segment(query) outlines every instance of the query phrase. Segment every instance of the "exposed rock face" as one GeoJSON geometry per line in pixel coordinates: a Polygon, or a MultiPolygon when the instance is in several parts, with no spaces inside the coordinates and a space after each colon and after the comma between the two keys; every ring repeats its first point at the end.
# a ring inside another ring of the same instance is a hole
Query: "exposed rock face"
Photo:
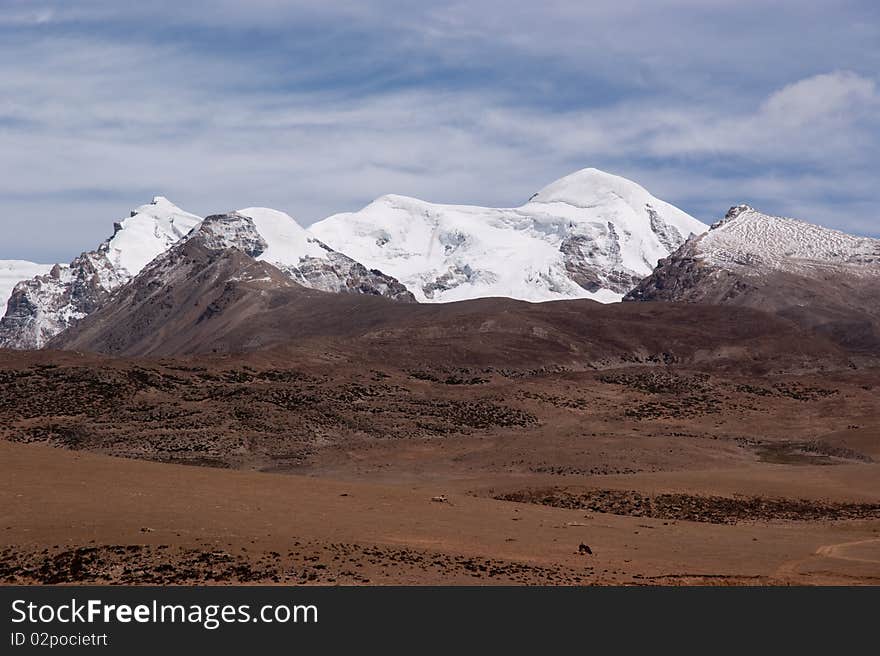
{"type": "Polygon", "coordinates": [[[674,254],[662,260],[652,274],[640,282],[624,299],[630,301],[669,301],[737,305],[771,311],[828,336],[849,348],[874,351],[880,348],[880,240],[859,237],[792,219],[765,215],[746,205],[734,207],[705,235],[691,238],[674,254]]]}
{"type": "Polygon", "coordinates": [[[675,251],[686,239],[674,225],[663,220],[657,211],[648,204],[646,207],[646,211],[649,217],[651,229],[656,235],[661,244],[671,253],[675,251]]]}
{"type": "Polygon", "coordinates": [[[477,284],[481,282],[490,284],[498,280],[496,275],[488,271],[476,270],[468,264],[452,265],[445,272],[441,273],[433,280],[424,284],[421,289],[427,299],[432,300],[441,296],[445,292],[465,284],[477,284]]]}
{"type": "Polygon", "coordinates": [[[217,250],[234,247],[255,258],[259,256],[267,250],[268,244],[256,228],[253,219],[233,213],[207,216],[199,228],[199,237],[207,248],[217,250]]]}
{"type": "Polygon", "coordinates": [[[304,286],[325,291],[366,294],[386,297],[402,302],[415,302],[415,298],[400,282],[376,269],[369,269],[341,253],[328,248],[326,258],[306,257],[301,259],[297,267],[282,267],[283,271],[304,286]]]}
{"type": "Polygon", "coordinates": [[[35,276],[47,274],[51,270],[53,265],[39,264],[32,262],[20,260],[0,260],[0,314],[5,313],[6,306],[14,288],[19,282],[33,278],[35,276]]]}
{"type": "Polygon", "coordinates": [[[722,302],[736,295],[741,285],[729,271],[709,265],[700,257],[698,248],[699,238],[691,238],[676,252],[669,257],[660,260],[657,267],[651,275],[640,281],[635,281],[635,287],[624,297],[626,301],[653,300],[704,302],[722,302]],[[723,283],[728,280],[730,284],[723,283]]]}
{"type": "Polygon", "coordinates": [[[371,270],[347,256],[332,249],[307,233],[289,216],[280,212],[263,208],[251,208],[237,212],[207,217],[201,227],[191,238],[197,238],[209,249],[237,248],[255,259],[269,263],[303,286],[328,292],[365,294],[383,296],[399,301],[414,302],[414,297],[400,282],[378,270],[371,270]]]}
{"type": "Polygon", "coordinates": [[[49,274],[19,283],[8,301],[6,314],[0,322],[0,345],[7,348],[27,349],[40,348],[46,341],[66,328],[74,321],[87,315],[99,307],[109,296],[110,292],[126,281],[99,253],[83,253],[68,265],[55,265],[49,274]]]}
{"type": "Polygon", "coordinates": [[[565,269],[573,280],[581,287],[591,293],[596,293],[604,289],[609,290],[617,294],[622,294],[630,290],[644,276],[621,266],[607,266],[608,261],[621,262],[620,238],[613,223],[608,222],[606,231],[596,230],[600,234],[587,235],[581,234],[568,236],[560,246],[565,269]]]}
{"type": "Polygon", "coordinates": [[[0,322],[0,347],[19,349],[40,348],[51,338],[101,306],[113,291],[125,284],[151,260],[187,234],[201,219],[178,208],[162,197],[156,197],[152,202],[133,211],[130,217],[114,224],[114,235],[91,251],[83,253],[68,265],[56,264],[49,273],[17,284],[9,300],[5,315],[0,322]]]}

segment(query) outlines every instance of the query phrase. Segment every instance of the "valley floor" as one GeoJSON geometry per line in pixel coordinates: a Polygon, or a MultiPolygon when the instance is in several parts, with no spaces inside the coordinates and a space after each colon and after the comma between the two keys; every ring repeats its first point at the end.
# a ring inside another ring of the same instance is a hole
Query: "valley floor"
{"type": "Polygon", "coordinates": [[[768,377],[749,383],[729,374],[633,368],[602,372],[562,372],[517,376],[469,373],[453,380],[435,372],[362,369],[284,373],[253,362],[192,367],[173,362],[86,367],[73,356],[58,356],[52,364],[27,359],[2,371],[3,439],[0,444],[0,579],[4,583],[262,584],[704,584],[708,585],[879,584],[880,572],[880,418],[871,371],[768,377]],[[92,408],[70,408],[79,394],[95,403],[92,408]],[[134,381],[123,395],[119,381],[134,381]],[[263,410],[254,399],[271,400],[263,410]]]}
{"type": "Polygon", "coordinates": [[[7,583],[223,584],[232,582],[318,584],[878,584],[880,578],[880,466],[863,464],[810,469],[789,465],[591,478],[496,476],[490,480],[460,479],[396,484],[192,467],[130,460],[35,445],[0,443],[3,550],[0,554],[0,576],[7,583]],[[873,517],[845,520],[747,519],[734,524],[622,515],[495,500],[490,494],[508,488],[557,486],[562,483],[654,494],[673,490],[682,495],[744,495],[827,499],[873,510],[873,517]],[[583,543],[592,553],[579,552],[583,543]]]}

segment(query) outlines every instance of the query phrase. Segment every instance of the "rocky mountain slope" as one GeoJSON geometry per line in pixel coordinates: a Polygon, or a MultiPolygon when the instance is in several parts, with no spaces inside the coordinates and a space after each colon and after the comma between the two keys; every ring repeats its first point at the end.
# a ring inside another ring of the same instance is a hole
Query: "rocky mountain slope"
{"type": "Polygon", "coordinates": [[[371,270],[325,245],[305,231],[288,214],[265,208],[248,208],[239,212],[212,216],[205,220],[182,210],[163,197],[156,197],[152,203],[138,208],[127,218],[115,224],[114,235],[94,250],[82,254],[70,263],[29,270],[16,265],[6,277],[21,280],[10,293],[8,310],[0,322],[0,347],[23,349],[40,348],[50,339],[99,308],[155,258],[167,252],[200,225],[205,228],[201,238],[209,248],[237,248],[259,260],[269,262],[298,284],[325,291],[360,293],[387,296],[396,300],[413,301],[413,297],[398,281],[375,270],[371,270]]]}
{"type": "Polygon", "coordinates": [[[147,265],[141,273],[120,289],[106,303],[48,343],[48,348],[72,348],[111,353],[164,350],[208,352],[227,349],[218,336],[234,329],[248,334],[240,348],[258,348],[275,339],[295,339],[296,331],[285,320],[270,328],[261,324],[259,318],[277,303],[287,303],[289,299],[278,300],[278,291],[289,291],[297,298],[317,298],[323,312],[338,307],[342,296],[381,296],[392,305],[413,299],[398,282],[380,273],[369,271],[346,256],[331,250],[306,235],[289,216],[269,210],[247,211],[257,219],[238,213],[209,216],[185,238],[147,265]]]}
{"type": "MultiPolygon", "coordinates": [[[[499,296],[535,301],[585,297],[605,302],[616,301],[651,269],[658,260],[680,245],[691,233],[704,231],[705,226],[683,212],[655,198],[635,183],[594,169],[585,169],[545,187],[520,208],[506,209],[435,205],[399,196],[385,196],[358,213],[331,217],[305,230],[285,213],[257,206],[213,217],[203,237],[208,248],[238,248],[259,261],[267,262],[303,286],[319,290],[385,296],[396,300],[432,302],[499,296]]],[[[201,223],[201,218],[180,209],[161,196],[115,225],[115,234],[96,249],[17,285],[0,325],[0,348],[39,348],[75,322],[94,312],[156,257],[165,252],[201,223]]]]}
{"type": "Polygon", "coordinates": [[[869,350],[880,348],[880,240],[854,236],[794,219],[766,215],[746,205],[735,207],[706,234],[692,238],[671,256],[661,261],[657,269],[625,296],[630,301],[679,301],[695,303],[728,304],[770,311],[827,335],[850,348],[869,350]]]}
{"type": "Polygon", "coordinates": [[[309,231],[325,243],[370,267],[381,269],[401,281],[420,302],[442,302],[493,296],[503,296],[532,301],[587,297],[604,302],[617,301],[653,269],[657,261],[675,250],[692,234],[703,233],[708,227],[671,205],[656,198],[634,182],[594,169],[584,169],[546,186],[521,207],[507,209],[435,204],[397,195],[383,196],[358,212],[334,215],[313,225],[309,231]]]}
{"type": "MultiPolygon", "coordinates": [[[[333,299],[317,292],[343,292],[342,296],[372,296],[395,301],[449,302],[495,296],[532,301],[591,299],[605,302],[619,300],[657,300],[743,307],[769,312],[834,341],[849,351],[880,351],[880,240],[857,237],[792,219],[767,216],[747,206],[733,207],[724,220],[699,235],[704,225],[627,180],[587,168],[547,186],[520,208],[506,209],[435,205],[399,196],[385,196],[358,213],[329,217],[306,231],[284,212],[254,207],[201,219],[159,197],[116,225],[115,235],[95,250],[16,287],[0,327],[0,347],[36,348],[81,321],[74,331],[51,342],[54,346],[136,354],[155,351],[154,339],[170,340],[172,353],[201,341],[219,350],[285,343],[318,314],[328,335],[336,335],[351,313],[364,313],[387,332],[394,320],[449,322],[460,310],[399,312],[393,304],[333,299]],[[205,323],[222,305],[225,324],[205,323]],[[113,300],[110,307],[91,321],[83,321],[113,300]]],[[[486,340],[499,321],[476,312],[486,333],[477,331],[476,339],[486,340]]],[[[511,306],[512,316],[522,318],[519,306],[511,306]]],[[[570,341],[574,353],[582,348],[570,341]]]]}
{"type": "Polygon", "coordinates": [[[51,271],[52,265],[39,264],[27,261],[19,260],[0,260],[0,310],[5,311],[7,302],[9,299],[15,286],[21,281],[29,279],[39,275],[43,275],[51,271]]]}
{"type": "Polygon", "coordinates": [[[279,269],[294,281],[306,287],[329,292],[342,292],[384,296],[401,301],[411,302],[415,300],[402,284],[378,270],[370,270],[346,255],[332,249],[311,235],[286,213],[266,208],[246,208],[233,213],[208,217],[202,225],[200,237],[210,249],[237,248],[258,260],[266,262],[279,269]]]}
{"type": "Polygon", "coordinates": [[[23,349],[40,348],[45,342],[102,305],[113,291],[125,284],[155,257],[169,248],[200,222],[201,218],[182,210],[163,197],[155,197],[151,203],[137,208],[126,218],[114,224],[114,234],[94,250],[82,253],[68,265],[55,264],[49,272],[18,283],[11,295],[4,316],[0,322],[0,347],[23,349]]]}
{"type": "Polygon", "coordinates": [[[49,348],[131,356],[167,356],[260,352],[271,361],[294,349],[300,358],[328,361],[392,361],[417,370],[424,363],[454,362],[473,367],[522,367],[538,370],[557,367],[583,370],[635,364],[665,366],[681,362],[718,364],[739,361],[739,368],[759,365],[794,371],[821,365],[846,367],[847,355],[823,339],[807,335],[786,321],[758,311],[710,306],[685,307],[674,304],[603,304],[583,299],[534,304],[506,298],[475,299],[445,304],[402,303],[378,294],[329,293],[298,284],[274,265],[254,258],[264,256],[257,232],[238,214],[208,217],[197,231],[149,264],[138,276],[115,293],[106,304],[48,343],[49,348]],[[229,248],[229,238],[244,247],[229,248]]]}

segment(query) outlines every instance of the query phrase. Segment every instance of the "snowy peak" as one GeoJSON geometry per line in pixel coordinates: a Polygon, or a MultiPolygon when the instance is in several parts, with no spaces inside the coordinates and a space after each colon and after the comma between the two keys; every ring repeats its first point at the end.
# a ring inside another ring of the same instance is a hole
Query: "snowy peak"
{"type": "Polygon", "coordinates": [[[199,224],[202,219],[181,209],[162,196],[155,196],[151,203],[139,207],[131,212],[129,217],[114,224],[114,235],[98,248],[118,271],[124,270],[129,278],[135,275],[155,257],[169,248],[199,224]]]}
{"type": "Polygon", "coordinates": [[[544,187],[520,208],[496,208],[436,204],[397,195],[382,196],[358,212],[335,215],[313,225],[309,231],[335,250],[347,253],[368,266],[381,269],[402,281],[420,301],[439,302],[501,295],[531,301],[586,297],[607,302],[619,300],[638,280],[649,274],[658,261],[680,246],[693,233],[703,233],[708,227],[674,207],[650,195],[644,188],[624,178],[593,169],[583,169],[544,187]]]}
{"type": "Polygon", "coordinates": [[[859,237],[790,218],[767,215],[744,204],[732,208],[708,233],[690,240],[672,255],[664,259],[651,275],[643,280],[627,295],[625,300],[683,302],[749,307],[780,315],[854,352],[880,353],[880,240],[859,237]]]}
{"type": "Polygon", "coordinates": [[[856,267],[855,271],[870,275],[880,274],[880,240],[856,236],[795,219],[764,214],[747,205],[740,205],[730,209],[722,221],[714,225],[708,233],[698,240],[697,249],[700,259],[715,265],[741,268],[787,270],[793,271],[819,267],[839,266],[856,267]]]}
{"type": "Polygon", "coordinates": [[[620,199],[634,207],[643,206],[645,201],[650,199],[650,194],[638,184],[625,178],[593,168],[586,168],[568,175],[547,185],[528,200],[534,203],[547,203],[560,202],[584,208],[605,204],[614,199],[620,199]]]}
{"type": "Polygon", "coordinates": [[[723,220],[728,221],[732,220],[736,218],[741,214],[748,212],[755,212],[754,208],[746,204],[742,204],[731,207],[726,214],[723,220]]]}
{"type": "Polygon", "coordinates": [[[49,272],[18,283],[10,296],[5,315],[0,322],[0,347],[27,349],[41,347],[50,339],[102,305],[113,292],[128,282],[156,257],[164,252],[201,222],[200,218],[182,210],[163,197],[157,196],[151,202],[132,211],[128,217],[115,222],[113,235],[91,251],[84,252],[67,265],[54,265],[49,272]]]}
{"type": "Polygon", "coordinates": [[[295,265],[304,257],[325,257],[328,249],[299,225],[293,217],[281,211],[259,207],[253,207],[238,210],[236,214],[250,218],[257,232],[265,238],[267,247],[261,258],[268,262],[295,265]]]}
{"type": "MultiPolygon", "coordinates": [[[[616,227],[641,239],[640,246],[644,247],[654,233],[661,241],[676,242],[676,248],[691,234],[700,234],[707,229],[706,225],[670,204],[656,198],[640,185],[625,178],[593,168],[587,168],[564,177],[544,187],[531,198],[526,206],[542,204],[561,204],[584,210],[583,214],[573,218],[590,221],[598,219],[614,223],[616,227]]],[[[560,207],[556,211],[565,211],[560,207]]]]}

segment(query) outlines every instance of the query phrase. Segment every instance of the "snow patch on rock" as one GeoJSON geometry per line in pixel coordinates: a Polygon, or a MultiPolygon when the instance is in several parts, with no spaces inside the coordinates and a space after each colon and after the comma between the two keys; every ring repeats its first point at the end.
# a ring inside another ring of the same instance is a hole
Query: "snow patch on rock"
{"type": "Polygon", "coordinates": [[[14,288],[19,282],[32,278],[39,275],[43,275],[49,272],[53,265],[49,264],[38,264],[33,262],[20,260],[0,260],[0,308],[4,311],[14,288]]]}
{"type": "Polygon", "coordinates": [[[207,217],[202,225],[192,236],[200,238],[209,248],[218,249],[235,247],[258,260],[272,265],[303,286],[324,291],[340,293],[359,293],[384,296],[402,301],[414,301],[412,295],[395,279],[377,270],[369,270],[357,261],[328,247],[301,227],[294,218],[282,212],[266,208],[246,208],[232,213],[207,217]]]}
{"type": "Polygon", "coordinates": [[[880,275],[880,240],[856,236],[795,219],[764,214],[747,205],[732,207],[723,220],[713,226],[710,231],[698,240],[696,246],[697,258],[708,264],[726,268],[734,268],[743,273],[757,275],[768,270],[776,270],[805,273],[809,270],[831,267],[848,267],[855,273],[866,275],[880,275]]]}

